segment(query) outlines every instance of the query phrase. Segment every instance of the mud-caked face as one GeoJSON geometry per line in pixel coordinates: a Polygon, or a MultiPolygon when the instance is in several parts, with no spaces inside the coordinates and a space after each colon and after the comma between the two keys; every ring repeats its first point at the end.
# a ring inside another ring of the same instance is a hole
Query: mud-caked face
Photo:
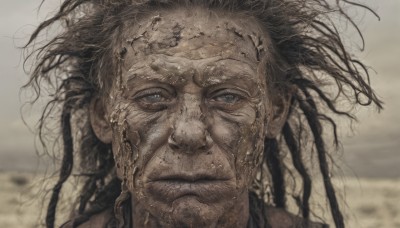
{"type": "Polygon", "coordinates": [[[119,177],[124,180],[136,204],[141,205],[153,216],[170,223],[207,225],[214,224],[241,199],[245,196],[254,176],[255,170],[261,159],[269,115],[271,110],[266,87],[265,62],[268,45],[268,39],[258,26],[258,23],[250,18],[245,19],[203,9],[177,10],[155,12],[126,27],[120,44],[116,49],[123,61],[121,78],[116,77],[108,103],[109,122],[112,127],[112,145],[119,177]]]}

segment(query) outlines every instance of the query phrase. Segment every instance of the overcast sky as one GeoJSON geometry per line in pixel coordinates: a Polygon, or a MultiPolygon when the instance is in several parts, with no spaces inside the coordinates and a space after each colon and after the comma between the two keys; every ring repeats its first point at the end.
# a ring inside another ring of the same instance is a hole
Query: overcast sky
{"type": "MultiPolygon", "coordinates": [[[[345,159],[349,167],[359,176],[373,176],[400,177],[400,146],[400,79],[399,75],[400,69],[400,0],[394,0],[359,0],[368,4],[380,14],[382,20],[378,22],[371,14],[359,11],[353,14],[361,21],[361,27],[364,33],[367,44],[366,50],[359,56],[378,73],[372,73],[373,85],[379,95],[385,102],[385,110],[378,115],[374,109],[359,109],[358,114],[360,121],[355,126],[355,130],[353,134],[345,129],[343,141],[345,159]]],[[[0,84],[0,138],[0,169],[17,169],[33,167],[32,160],[35,156],[33,136],[22,122],[20,115],[20,108],[22,104],[19,98],[19,89],[27,79],[22,68],[21,52],[17,47],[22,46],[39,21],[43,19],[54,9],[58,1],[49,0],[38,14],[37,9],[42,0],[0,0],[1,4],[0,13],[0,67],[1,71],[0,84]]],[[[27,115],[28,121],[35,118],[35,112],[27,115]]],[[[359,39],[354,35],[354,39],[359,39]]]]}

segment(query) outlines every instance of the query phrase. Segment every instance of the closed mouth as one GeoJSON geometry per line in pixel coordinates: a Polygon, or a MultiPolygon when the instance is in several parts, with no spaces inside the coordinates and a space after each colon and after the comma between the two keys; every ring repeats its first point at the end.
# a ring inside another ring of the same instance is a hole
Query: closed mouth
{"type": "Polygon", "coordinates": [[[187,183],[188,184],[197,184],[215,182],[222,181],[226,181],[230,179],[231,178],[220,177],[204,174],[172,174],[170,175],[166,175],[152,180],[149,182],[153,182],[157,181],[162,182],[167,182],[181,184],[187,183]]]}
{"type": "Polygon", "coordinates": [[[207,201],[220,200],[221,197],[229,195],[232,191],[233,187],[232,178],[228,178],[211,175],[203,174],[174,174],[170,175],[167,175],[148,181],[146,185],[148,190],[152,195],[160,200],[165,201],[170,201],[181,197],[188,196],[192,196],[197,197],[203,199],[207,201]]]}

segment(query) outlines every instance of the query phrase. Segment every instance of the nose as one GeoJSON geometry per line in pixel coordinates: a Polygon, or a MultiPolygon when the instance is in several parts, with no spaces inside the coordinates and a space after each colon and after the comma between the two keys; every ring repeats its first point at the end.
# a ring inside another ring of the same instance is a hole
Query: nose
{"type": "Polygon", "coordinates": [[[185,153],[195,153],[203,151],[208,151],[211,147],[213,143],[211,136],[205,128],[204,124],[199,121],[194,120],[190,120],[185,122],[180,122],[176,124],[176,127],[169,137],[168,142],[170,148],[181,151],[185,153]]]}
{"type": "Polygon", "coordinates": [[[193,102],[186,105],[182,112],[177,115],[174,125],[173,130],[168,139],[168,143],[171,149],[175,150],[190,154],[204,151],[208,151],[213,145],[213,141],[207,129],[201,110],[200,106],[197,102],[193,102]]]}

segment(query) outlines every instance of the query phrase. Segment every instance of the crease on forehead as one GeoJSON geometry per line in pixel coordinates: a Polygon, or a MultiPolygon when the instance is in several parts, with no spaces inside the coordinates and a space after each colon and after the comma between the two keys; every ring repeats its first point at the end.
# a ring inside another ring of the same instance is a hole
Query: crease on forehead
{"type": "MultiPolygon", "coordinates": [[[[133,22],[127,22],[123,34],[122,47],[128,47],[128,53],[124,60],[128,76],[127,81],[136,77],[141,70],[143,74],[142,79],[155,77],[154,79],[165,82],[166,79],[175,84],[183,83],[184,77],[178,78],[167,72],[162,73],[158,72],[153,72],[150,77],[149,72],[145,72],[147,62],[143,63],[149,55],[160,54],[170,57],[180,57],[195,60],[205,59],[210,56],[210,53],[221,58],[230,59],[245,63],[256,72],[258,71],[258,65],[264,57],[269,58],[270,39],[267,32],[263,31],[258,21],[251,16],[240,17],[239,15],[228,12],[217,10],[210,10],[202,8],[189,9],[181,7],[179,8],[155,11],[142,16],[136,19],[134,24],[128,25],[133,22]],[[234,58],[238,56],[238,51],[243,51],[244,58],[234,58]]],[[[215,77],[201,73],[200,76],[205,76],[210,78],[206,80],[197,80],[203,86],[214,84],[223,81],[221,78],[215,77]]],[[[181,76],[185,74],[193,75],[195,72],[189,72],[186,68],[186,72],[178,72],[175,76],[181,76]]],[[[180,67],[179,64],[174,64],[176,69],[180,67]]],[[[153,60],[151,64],[155,67],[155,61],[153,60]]]]}
{"type": "Polygon", "coordinates": [[[234,80],[243,80],[248,81],[253,84],[258,84],[258,81],[251,75],[256,75],[256,71],[246,64],[235,59],[228,59],[219,57],[215,57],[198,60],[192,60],[190,61],[181,57],[159,55],[149,57],[150,62],[142,62],[139,64],[134,64],[129,70],[127,74],[127,82],[135,80],[160,82],[178,86],[187,83],[188,79],[193,78],[194,82],[200,86],[205,87],[223,83],[234,80]]]}

